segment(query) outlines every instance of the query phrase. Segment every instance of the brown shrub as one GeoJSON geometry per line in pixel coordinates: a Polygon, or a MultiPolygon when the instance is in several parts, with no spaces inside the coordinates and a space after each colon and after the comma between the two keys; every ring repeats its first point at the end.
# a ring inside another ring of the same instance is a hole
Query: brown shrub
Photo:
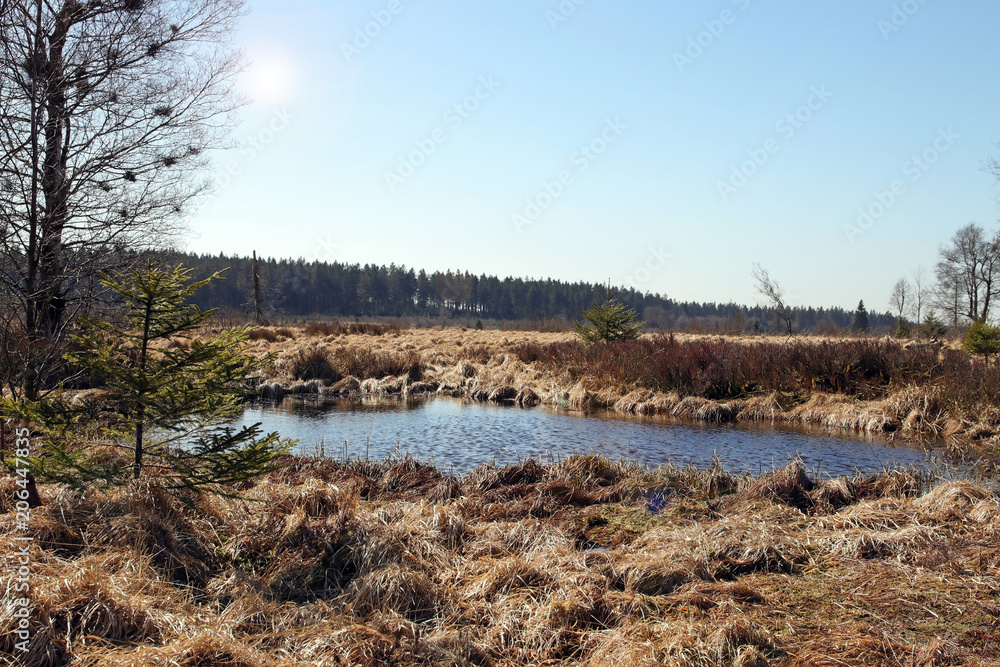
{"type": "Polygon", "coordinates": [[[334,366],[325,350],[319,347],[298,349],[289,361],[289,371],[295,379],[304,381],[319,380],[332,383],[341,379],[342,375],[334,366]]]}
{"type": "MultiPolygon", "coordinates": [[[[615,386],[629,393],[638,387],[653,391],[705,398],[718,401],[774,395],[802,396],[817,392],[844,394],[868,400],[887,396],[891,391],[905,386],[932,387],[943,401],[966,409],[1000,402],[1000,365],[985,366],[961,352],[916,346],[907,347],[896,341],[881,339],[851,339],[832,342],[753,342],[719,339],[678,340],[672,335],[653,335],[636,340],[586,346],[580,342],[524,343],[512,347],[519,360],[590,377],[605,386],[615,386]]],[[[754,412],[773,412],[773,406],[752,405],[754,412]]],[[[712,415],[718,418],[732,418],[731,411],[712,415]]]]}

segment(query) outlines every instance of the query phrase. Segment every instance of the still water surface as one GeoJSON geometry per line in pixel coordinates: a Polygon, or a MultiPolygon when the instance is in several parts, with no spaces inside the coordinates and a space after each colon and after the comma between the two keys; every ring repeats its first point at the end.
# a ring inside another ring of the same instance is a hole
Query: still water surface
{"type": "Polygon", "coordinates": [[[714,424],[683,422],[666,418],[638,418],[606,413],[587,413],[543,408],[523,409],[444,398],[402,399],[322,400],[287,399],[280,405],[261,404],[248,406],[240,423],[249,425],[261,421],[263,432],[278,431],[282,436],[299,439],[298,453],[311,454],[321,447],[327,456],[369,457],[378,460],[395,451],[408,452],[445,470],[460,474],[485,461],[505,464],[529,457],[540,457],[544,460],[574,453],[599,453],[614,458],[629,456],[654,465],[667,462],[707,464],[716,453],[730,469],[757,471],[783,465],[797,454],[814,474],[818,468],[824,476],[877,470],[885,466],[942,465],[918,449],[873,437],[781,425],[714,424]]]}

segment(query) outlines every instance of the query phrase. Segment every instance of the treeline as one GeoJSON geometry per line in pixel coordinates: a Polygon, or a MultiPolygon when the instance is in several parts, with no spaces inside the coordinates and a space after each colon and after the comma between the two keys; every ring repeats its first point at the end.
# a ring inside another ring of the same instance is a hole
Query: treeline
{"type": "MultiPolygon", "coordinates": [[[[597,284],[476,275],[466,272],[427,272],[393,264],[384,266],[263,258],[258,261],[265,316],[272,318],[448,318],[502,321],[558,319],[578,319],[582,310],[600,302],[605,287],[597,284]]],[[[684,330],[773,331],[781,328],[764,308],[727,304],[679,302],[658,294],[644,294],[633,289],[622,289],[617,299],[640,313],[650,326],[684,330]]],[[[228,313],[253,313],[251,258],[169,252],[164,259],[192,268],[197,279],[225,269],[226,281],[214,281],[198,293],[196,301],[202,308],[217,308],[228,313]]],[[[796,330],[828,333],[851,328],[855,312],[837,308],[799,308],[792,310],[796,330]]],[[[871,330],[888,330],[895,322],[890,314],[869,313],[871,330]]]]}

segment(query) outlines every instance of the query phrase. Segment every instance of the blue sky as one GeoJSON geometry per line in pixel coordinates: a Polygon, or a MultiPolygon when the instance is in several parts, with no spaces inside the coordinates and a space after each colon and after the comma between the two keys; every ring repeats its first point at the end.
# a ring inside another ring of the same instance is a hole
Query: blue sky
{"type": "Polygon", "coordinates": [[[920,265],[932,270],[939,245],[970,220],[995,229],[998,189],[980,164],[1000,151],[1000,91],[999,4],[982,0],[841,0],[837,3],[784,0],[641,1],[577,0],[377,0],[373,1],[257,0],[236,39],[253,63],[241,78],[240,88],[253,97],[234,136],[243,147],[217,155],[216,192],[191,218],[187,250],[383,264],[625,284],[681,300],[755,302],[750,263],[759,262],[781,283],[793,305],[854,307],[862,297],[871,308],[886,309],[892,283],[920,265]]]}

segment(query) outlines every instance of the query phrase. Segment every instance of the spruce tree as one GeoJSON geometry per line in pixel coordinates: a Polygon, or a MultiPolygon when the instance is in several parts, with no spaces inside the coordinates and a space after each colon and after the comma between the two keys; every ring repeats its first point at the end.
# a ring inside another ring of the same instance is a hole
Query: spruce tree
{"type": "Polygon", "coordinates": [[[617,301],[609,286],[606,291],[603,304],[598,304],[582,311],[583,317],[590,325],[575,321],[576,333],[587,343],[637,339],[640,335],[644,322],[638,321],[638,315],[634,310],[617,301]]]}
{"type": "Polygon", "coordinates": [[[944,337],[948,332],[947,326],[939,319],[935,313],[930,312],[921,324],[916,329],[918,335],[924,338],[935,340],[944,337]]]}
{"type": "Polygon", "coordinates": [[[67,360],[89,376],[104,390],[93,398],[72,402],[64,395],[29,403],[6,403],[7,411],[29,419],[40,438],[41,455],[33,460],[34,473],[41,479],[81,486],[94,483],[123,484],[147,474],[152,484],[166,488],[229,493],[223,487],[276,469],[276,460],[295,444],[272,433],[262,436],[259,424],[235,429],[228,424],[241,413],[240,390],[263,363],[242,352],[248,335],[246,328],[223,332],[209,339],[194,336],[217,311],[204,311],[188,302],[195,292],[220,275],[189,283],[190,270],[148,262],[143,268],[106,277],[102,282],[107,289],[121,296],[128,310],[123,326],[96,320],[85,320],[67,360]]]}
{"type": "Polygon", "coordinates": [[[859,332],[866,332],[870,330],[870,324],[867,310],[862,300],[861,299],[855,312],[852,324],[852,329],[859,332]]]}
{"type": "Polygon", "coordinates": [[[982,355],[988,364],[990,355],[1000,354],[1000,328],[988,325],[984,322],[974,322],[969,327],[963,340],[962,348],[972,354],[982,355]]]}

